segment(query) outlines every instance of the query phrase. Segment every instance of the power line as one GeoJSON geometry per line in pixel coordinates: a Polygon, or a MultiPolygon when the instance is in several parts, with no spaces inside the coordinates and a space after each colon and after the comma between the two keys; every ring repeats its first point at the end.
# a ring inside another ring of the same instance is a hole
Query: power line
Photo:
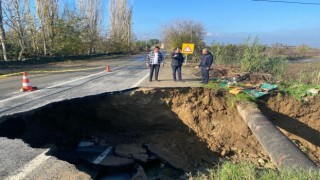
{"type": "Polygon", "coordinates": [[[272,0],[251,0],[254,1],[268,2],[273,3],[282,3],[293,4],[308,5],[320,5],[320,3],[311,2],[307,2],[293,1],[288,1],[272,0]]]}

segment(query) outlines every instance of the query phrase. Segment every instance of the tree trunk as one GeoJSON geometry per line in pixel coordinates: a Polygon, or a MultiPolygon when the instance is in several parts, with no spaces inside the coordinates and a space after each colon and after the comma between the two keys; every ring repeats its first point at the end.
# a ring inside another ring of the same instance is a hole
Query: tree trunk
{"type": "Polygon", "coordinates": [[[55,50],[54,44],[54,40],[55,36],[54,31],[54,24],[55,14],[53,13],[51,17],[50,24],[50,32],[49,30],[50,34],[49,36],[50,38],[50,56],[53,56],[54,54],[54,48],[55,50]]]}
{"type": "Polygon", "coordinates": [[[45,33],[45,28],[42,28],[42,32],[43,46],[44,55],[47,55],[47,45],[45,33]]]}
{"type": "Polygon", "coordinates": [[[0,38],[2,47],[3,55],[4,60],[6,61],[8,60],[7,57],[6,43],[6,39],[5,32],[3,25],[2,7],[2,1],[0,0],[0,38]]]}
{"type": "Polygon", "coordinates": [[[25,47],[24,43],[22,39],[19,39],[19,44],[21,48],[21,51],[20,49],[18,60],[22,60],[24,51],[25,51],[25,47]]]}
{"type": "Polygon", "coordinates": [[[15,0],[14,3],[16,4],[14,4],[17,21],[17,28],[19,40],[19,43],[21,50],[20,49],[18,60],[22,60],[23,54],[25,50],[25,43],[24,34],[24,30],[22,26],[21,20],[21,16],[19,10],[20,3],[19,0],[15,0]]]}
{"type": "Polygon", "coordinates": [[[30,8],[30,4],[29,0],[24,0],[24,5],[26,9],[26,17],[27,29],[30,33],[31,37],[31,43],[32,47],[33,55],[38,55],[37,41],[36,28],[35,20],[31,12],[30,8]]]}

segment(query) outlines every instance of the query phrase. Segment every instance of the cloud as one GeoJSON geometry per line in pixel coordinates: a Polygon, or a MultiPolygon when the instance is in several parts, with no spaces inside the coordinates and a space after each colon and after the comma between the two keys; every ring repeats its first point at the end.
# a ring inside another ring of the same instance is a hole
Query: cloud
{"type": "Polygon", "coordinates": [[[206,35],[207,37],[211,37],[213,34],[211,32],[207,32],[206,35]]]}

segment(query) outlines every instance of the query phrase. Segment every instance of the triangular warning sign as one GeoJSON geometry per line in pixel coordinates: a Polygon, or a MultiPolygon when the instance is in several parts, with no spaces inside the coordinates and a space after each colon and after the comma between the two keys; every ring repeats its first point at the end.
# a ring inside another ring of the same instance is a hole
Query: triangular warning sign
{"type": "Polygon", "coordinates": [[[185,52],[192,52],[191,48],[188,46],[182,51],[185,52]]]}

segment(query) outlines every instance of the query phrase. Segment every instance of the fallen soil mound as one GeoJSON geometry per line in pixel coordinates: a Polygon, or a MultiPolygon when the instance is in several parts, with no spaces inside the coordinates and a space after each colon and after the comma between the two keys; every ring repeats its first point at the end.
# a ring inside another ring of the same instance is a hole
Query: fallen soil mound
{"type": "MultiPolygon", "coordinates": [[[[227,159],[235,162],[248,160],[259,166],[266,166],[271,164],[268,156],[244,122],[234,107],[230,106],[228,99],[232,96],[222,90],[214,90],[202,88],[163,88],[161,89],[139,89],[130,93],[110,94],[105,94],[54,103],[32,112],[6,117],[7,121],[0,125],[0,136],[12,138],[20,138],[34,147],[40,147],[50,144],[54,144],[58,152],[75,152],[80,142],[89,141],[98,149],[102,146],[107,147],[113,147],[113,152],[103,165],[112,168],[131,165],[140,171],[145,171],[148,177],[181,177],[187,172],[201,170],[217,165],[222,159],[227,159]],[[156,162],[158,168],[150,168],[156,162]],[[12,125],[16,128],[13,132],[12,125]]],[[[264,113],[274,121],[276,125],[284,130],[288,131],[287,135],[303,145],[313,160],[319,162],[319,133],[320,129],[319,112],[317,105],[319,98],[309,103],[311,108],[298,106],[298,102],[288,97],[282,97],[278,101],[277,97],[270,97],[260,104],[264,113]],[[280,117],[280,113],[287,114],[280,117]],[[279,116],[282,121],[278,121],[279,116]]],[[[59,157],[75,164],[80,162],[72,160],[71,155],[59,157]]]]}

